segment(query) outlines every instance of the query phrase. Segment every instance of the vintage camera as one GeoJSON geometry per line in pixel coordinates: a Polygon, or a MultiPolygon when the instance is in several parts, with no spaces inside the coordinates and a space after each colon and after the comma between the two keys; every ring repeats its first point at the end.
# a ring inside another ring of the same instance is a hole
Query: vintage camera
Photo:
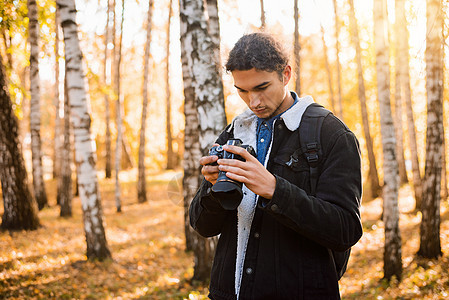
{"type": "MultiPolygon", "coordinates": [[[[231,179],[226,176],[226,172],[222,171],[219,171],[217,182],[212,186],[211,191],[212,196],[217,199],[223,208],[227,210],[232,210],[236,209],[239,205],[241,201],[243,196],[242,189],[242,183],[231,179]]],[[[209,155],[216,155],[220,160],[221,158],[228,159],[237,159],[241,161],[245,161],[245,159],[239,155],[225,151],[221,145],[212,147],[209,151],[209,155]]],[[[227,141],[227,145],[232,145],[241,147],[245,149],[252,155],[256,158],[256,153],[253,147],[249,145],[243,145],[241,139],[230,139],[227,141]]],[[[216,165],[217,163],[212,164],[216,165]]]]}

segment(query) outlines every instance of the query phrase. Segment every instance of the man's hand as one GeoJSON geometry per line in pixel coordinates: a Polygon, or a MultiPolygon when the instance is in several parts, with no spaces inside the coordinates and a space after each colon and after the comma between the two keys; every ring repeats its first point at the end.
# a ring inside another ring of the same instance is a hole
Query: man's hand
{"type": "Polygon", "coordinates": [[[232,179],[243,183],[253,192],[258,195],[267,199],[271,199],[274,193],[276,182],[275,177],[253,156],[243,148],[230,145],[223,145],[223,150],[239,155],[245,159],[245,162],[235,159],[220,159],[217,161],[219,171],[226,171],[226,176],[232,179]]]}
{"type": "MultiPolygon", "coordinates": [[[[203,166],[201,172],[207,181],[212,182],[210,183],[215,184],[218,177],[219,172],[218,165],[210,165],[218,160],[218,157],[214,155],[215,156],[205,156],[201,158],[199,162],[203,166]]],[[[214,144],[214,146],[218,145],[219,144],[214,144]]]]}

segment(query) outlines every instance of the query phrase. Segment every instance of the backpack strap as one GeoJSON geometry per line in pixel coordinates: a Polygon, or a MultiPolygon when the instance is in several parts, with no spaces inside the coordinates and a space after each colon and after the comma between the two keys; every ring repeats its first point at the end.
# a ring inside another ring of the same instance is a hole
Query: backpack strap
{"type": "Polygon", "coordinates": [[[314,103],[309,106],[304,113],[298,131],[301,148],[301,151],[308,162],[310,174],[310,190],[312,195],[315,195],[316,191],[316,187],[319,175],[319,169],[318,167],[323,154],[320,141],[322,124],[324,120],[331,112],[318,104],[314,103]]]}

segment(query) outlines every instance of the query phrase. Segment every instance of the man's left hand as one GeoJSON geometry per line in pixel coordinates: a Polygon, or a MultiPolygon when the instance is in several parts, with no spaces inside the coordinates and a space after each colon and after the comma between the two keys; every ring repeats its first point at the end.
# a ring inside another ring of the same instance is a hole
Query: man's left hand
{"type": "Polygon", "coordinates": [[[267,199],[271,199],[274,193],[276,184],[276,178],[253,156],[244,148],[230,145],[224,145],[223,148],[225,151],[239,155],[247,161],[242,161],[235,159],[220,159],[217,161],[220,171],[225,171],[227,177],[233,180],[244,183],[251,191],[258,195],[267,199]]]}

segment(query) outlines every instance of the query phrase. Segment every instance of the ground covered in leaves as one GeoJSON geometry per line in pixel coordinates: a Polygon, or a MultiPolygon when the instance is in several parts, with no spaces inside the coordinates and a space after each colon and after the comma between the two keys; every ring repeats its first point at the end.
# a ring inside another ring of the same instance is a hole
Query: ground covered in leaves
{"type": "MultiPolygon", "coordinates": [[[[73,218],[59,218],[59,210],[54,201],[55,182],[48,180],[47,185],[51,206],[38,213],[43,225],[39,230],[28,232],[0,232],[0,299],[49,299],[205,299],[207,294],[207,287],[190,281],[193,271],[193,254],[185,252],[183,228],[183,206],[178,192],[179,174],[170,172],[151,175],[148,185],[149,202],[142,204],[137,203],[135,181],[126,178],[135,178],[134,174],[125,174],[122,183],[122,213],[116,213],[114,199],[114,180],[100,179],[107,238],[113,258],[104,262],[87,262],[85,255],[85,244],[80,203],[78,198],[73,199],[73,218]]],[[[362,218],[364,227],[364,234],[361,240],[353,249],[347,272],[340,282],[342,299],[449,299],[449,260],[447,251],[449,243],[449,207],[446,200],[441,207],[442,222],[441,229],[442,257],[437,260],[418,259],[415,254],[419,247],[419,229],[420,215],[413,213],[413,200],[409,187],[403,187],[400,194],[401,230],[403,245],[402,249],[404,270],[402,281],[387,282],[383,280],[383,224],[380,219],[382,203],[380,199],[363,202],[362,218]]]]}

